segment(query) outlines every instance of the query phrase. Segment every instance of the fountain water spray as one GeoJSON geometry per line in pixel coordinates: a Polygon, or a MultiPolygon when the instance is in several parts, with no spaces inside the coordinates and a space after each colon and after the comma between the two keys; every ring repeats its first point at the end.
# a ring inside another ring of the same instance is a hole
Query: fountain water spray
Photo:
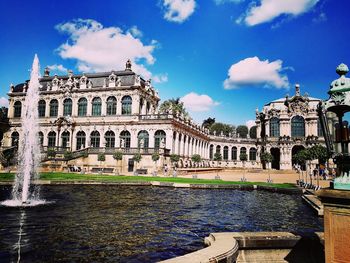
{"type": "Polygon", "coordinates": [[[38,169],[40,161],[40,147],[38,135],[39,131],[38,116],[38,109],[37,107],[39,99],[39,89],[40,85],[39,80],[39,61],[37,55],[35,55],[33,62],[28,90],[27,90],[23,109],[22,120],[22,135],[19,144],[19,160],[18,169],[12,191],[12,200],[8,200],[2,203],[6,205],[18,206],[23,205],[33,205],[44,202],[39,200],[39,186],[35,185],[31,185],[31,181],[38,179],[38,169]]]}

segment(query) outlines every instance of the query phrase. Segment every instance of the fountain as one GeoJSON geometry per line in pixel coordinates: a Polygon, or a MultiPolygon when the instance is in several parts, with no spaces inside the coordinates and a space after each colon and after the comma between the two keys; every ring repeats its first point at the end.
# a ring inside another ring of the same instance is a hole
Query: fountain
{"type": "Polygon", "coordinates": [[[39,80],[39,74],[40,70],[38,57],[35,54],[32,67],[28,91],[27,90],[24,106],[24,113],[22,116],[22,138],[19,145],[19,160],[18,169],[12,191],[12,199],[2,202],[3,205],[10,206],[32,206],[44,203],[44,201],[39,199],[39,186],[30,184],[33,180],[38,179],[38,169],[40,161],[40,149],[38,137],[39,128],[38,119],[38,111],[37,106],[39,99],[39,89],[40,85],[39,80]]]}

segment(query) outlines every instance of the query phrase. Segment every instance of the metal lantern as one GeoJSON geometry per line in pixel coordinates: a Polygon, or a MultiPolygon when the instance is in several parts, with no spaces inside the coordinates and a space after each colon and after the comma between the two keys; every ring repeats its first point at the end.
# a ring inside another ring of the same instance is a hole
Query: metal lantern
{"type": "Polygon", "coordinates": [[[330,155],[334,160],[334,161],[337,166],[337,172],[333,184],[333,188],[336,189],[350,190],[350,174],[349,176],[350,168],[349,141],[349,123],[344,118],[345,113],[350,111],[350,78],[345,77],[349,70],[345,64],[340,64],[336,69],[336,71],[340,77],[332,82],[328,93],[330,96],[328,100],[321,102],[318,107],[318,113],[327,149],[330,155]]]}

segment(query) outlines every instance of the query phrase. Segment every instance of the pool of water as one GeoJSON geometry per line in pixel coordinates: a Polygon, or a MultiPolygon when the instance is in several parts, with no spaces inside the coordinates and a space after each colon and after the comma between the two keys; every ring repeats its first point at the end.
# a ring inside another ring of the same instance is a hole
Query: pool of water
{"type": "MultiPolygon", "coordinates": [[[[42,186],[41,191],[42,198],[53,202],[42,206],[22,208],[0,206],[0,262],[17,262],[18,258],[22,262],[154,262],[192,252],[203,247],[203,238],[211,232],[240,231],[290,231],[298,233],[304,233],[322,230],[323,222],[302,201],[300,196],[259,191],[183,189],[97,185],[71,185],[42,186]]],[[[0,201],[8,199],[11,191],[10,186],[0,186],[0,201]]]]}

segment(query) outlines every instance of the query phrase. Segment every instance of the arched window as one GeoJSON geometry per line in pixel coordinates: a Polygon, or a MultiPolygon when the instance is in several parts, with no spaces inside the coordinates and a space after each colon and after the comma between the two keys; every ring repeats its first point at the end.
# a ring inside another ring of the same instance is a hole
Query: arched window
{"type": "Polygon", "coordinates": [[[40,117],[38,118],[45,117],[46,106],[46,102],[44,100],[40,100],[38,103],[38,117],[40,117]]]}
{"type": "Polygon", "coordinates": [[[100,116],[101,114],[101,109],[102,103],[101,98],[97,97],[95,97],[92,101],[92,116],[100,116]]]}
{"type": "Polygon", "coordinates": [[[63,116],[71,116],[72,114],[72,100],[69,98],[68,98],[64,100],[63,103],[63,116]]]}
{"type": "Polygon", "coordinates": [[[145,149],[147,149],[149,146],[149,135],[147,131],[143,130],[138,133],[138,148],[145,149]]]}
{"type": "Polygon", "coordinates": [[[235,147],[232,147],[231,152],[231,159],[233,160],[237,160],[237,147],[233,146],[235,147]]]}
{"type": "Polygon", "coordinates": [[[131,140],[131,136],[129,131],[122,131],[120,134],[120,147],[122,148],[126,148],[126,149],[130,148],[131,140]]]}
{"type": "Polygon", "coordinates": [[[143,98],[140,99],[139,109],[139,113],[142,114],[143,102],[143,98]]]}
{"type": "Polygon", "coordinates": [[[162,147],[165,147],[166,145],[166,133],[162,130],[158,130],[155,132],[154,139],[155,139],[155,143],[154,148],[158,149],[162,147]]]}
{"type": "Polygon", "coordinates": [[[86,116],[87,114],[87,99],[85,98],[80,98],[78,101],[78,116],[86,116]]]}
{"type": "Polygon", "coordinates": [[[113,96],[107,98],[107,115],[116,115],[117,101],[115,97],[113,96]]]}
{"type": "Polygon", "coordinates": [[[107,131],[105,134],[105,140],[106,144],[105,147],[108,148],[114,148],[115,146],[115,133],[112,131],[107,131]]]}
{"type": "Polygon", "coordinates": [[[55,147],[56,145],[56,133],[54,131],[50,131],[48,134],[48,147],[55,147]]]}
{"type": "Polygon", "coordinates": [[[92,133],[91,131],[90,137],[91,147],[97,148],[100,147],[100,133],[97,131],[93,131],[92,133]]]}
{"type": "Polygon", "coordinates": [[[58,115],[58,101],[55,99],[54,99],[50,101],[50,117],[57,117],[58,115]]]}
{"type": "Polygon", "coordinates": [[[22,103],[20,101],[16,101],[14,104],[14,117],[17,118],[21,117],[22,103]]]}
{"type": "Polygon", "coordinates": [[[274,117],[270,119],[270,137],[279,137],[280,135],[280,123],[279,118],[275,117],[274,117]]]}
{"type": "Polygon", "coordinates": [[[247,151],[245,147],[241,147],[240,150],[240,155],[248,153],[247,152],[247,151]]]}
{"type": "Polygon", "coordinates": [[[62,131],[61,138],[61,146],[64,148],[68,147],[69,145],[68,146],[70,139],[70,133],[68,131],[64,131],[63,133],[62,131]]]}
{"type": "Polygon", "coordinates": [[[146,115],[148,115],[150,111],[150,104],[148,101],[146,104],[146,115]]]}
{"type": "Polygon", "coordinates": [[[304,137],[305,135],[305,122],[303,117],[299,116],[294,116],[291,121],[291,136],[294,137],[304,137]]]}
{"type": "Polygon", "coordinates": [[[209,157],[212,161],[213,157],[214,145],[210,145],[209,150],[209,157]]]}
{"type": "Polygon", "coordinates": [[[221,147],[222,146],[218,145],[216,147],[216,153],[220,153],[221,155],[221,147]]]}
{"type": "Polygon", "coordinates": [[[256,161],[256,156],[257,150],[254,148],[250,148],[249,153],[249,160],[252,161],[256,161]]]}
{"type": "Polygon", "coordinates": [[[228,160],[228,146],[224,146],[223,151],[223,158],[224,160],[228,160]]]}
{"type": "Polygon", "coordinates": [[[321,124],[319,119],[318,118],[317,125],[317,136],[319,137],[323,137],[323,133],[321,124]]]}
{"type": "Polygon", "coordinates": [[[76,145],[76,149],[78,150],[84,148],[85,148],[86,142],[86,135],[84,131],[79,131],[78,133],[77,131],[76,138],[77,140],[76,145]]]}
{"type": "Polygon", "coordinates": [[[15,131],[15,133],[14,131],[11,135],[11,146],[16,147],[18,147],[19,141],[19,133],[15,131]]]}
{"type": "Polygon", "coordinates": [[[124,96],[122,99],[122,115],[130,115],[132,112],[132,98],[129,96],[124,96]]]}
{"type": "Polygon", "coordinates": [[[44,139],[44,135],[43,132],[40,131],[38,134],[39,142],[40,145],[43,146],[44,139]]]}

